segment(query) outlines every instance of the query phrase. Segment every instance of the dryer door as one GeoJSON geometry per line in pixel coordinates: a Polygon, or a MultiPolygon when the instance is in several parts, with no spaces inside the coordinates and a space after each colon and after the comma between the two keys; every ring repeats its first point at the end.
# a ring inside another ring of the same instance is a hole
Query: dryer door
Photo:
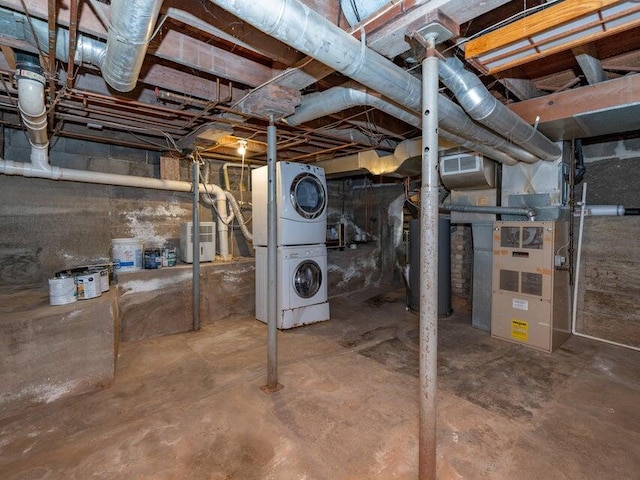
{"type": "Polygon", "coordinates": [[[326,207],[326,192],[323,183],[314,175],[307,173],[301,173],[295,177],[291,184],[290,195],[290,199],[291,203],[299,215],[306,219],[314,219],[320,216],[324,211],[326,207]]]}
{"type": "Polygon", "coordinates": [[[294,289],[297,295],[302,298],[307,299],[311,298],[317,294],[322,284],[322,272],[320,267],[314,260],[305,260],[298,265],[294,273],[293,280],[294,289]]]}

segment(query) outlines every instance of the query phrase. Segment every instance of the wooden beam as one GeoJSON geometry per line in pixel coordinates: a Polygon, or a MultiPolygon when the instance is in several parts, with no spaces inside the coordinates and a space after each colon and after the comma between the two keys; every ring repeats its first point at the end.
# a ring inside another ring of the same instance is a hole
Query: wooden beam
{"type": "Polygon", "coordinates": [[[271,68],[244,58],[240,56],[172,30],[164,31],[159,45],[151,46],[150,53],[160,58],[170,61],[198,70],[205,72],[220,78],[251,86],[257,86],[272,78],[274,72],[271,68]]]}
{"type": "Polygon", "coordinates": [[[632,75],[616,79],[610,80],[593,85],[589,85],[558,93],[551,94],[546,96],[512,104],[509,108],[524,119],[527,123],[534,124],[538,115],[541,122],[550,122],[569,118],[582,113],[613,108],[619,106],[637,102],[640,97],[640,75],[632,75]]]}
{"type": "Polygon", "coordinates": [[[372,28],[367,33],[367,45],[379,53],[389,58],[393,58],[409,50],[411,46],[406,40],[408,26],[438,10],[459,25],[502,5],[508,3],[508,0],[490,0],[479,2],[464,0],[434,0],[426,1],[412,1],[390,2],[395,5],[389,7],[390,17],[382,17],[385,23],[379,24],[371,19],[372,28]]]}
{"type": "MultiPolygon", "coordinates": [[[[271,68],[191,37],[174,30],[166,30],[152,42],[149,53],[163,59],[172,61],[181,65],[208,73],[221,78],[251,86],[257,86],[270,79],[275,72],[271,68]]],[[[102,39],[106,39],[107,33],[97,16],[86,2],[82,2],[79,18],[79,32],[88,33],[102,39]]],[[[47,19],[47,2],[40,0],[24,0],[29,14],[38,18],[47,19]]],[[[23,11],[21,0],[0,0],[0,4],[19,11],[23,11]]],[[[69,9],[61,9],[58,21],[60,25],[69,26],[69,9]]],[[[103,13],[108,16],[108,5],[103,5],[103,13]]]]}
{"type": "Polygon", "coordinates": [[[491,74],[505,70],[532,60],[541,58],[618,33],[632,29],[640,24],[637,14],[640,10],[640,5],[636,1],[621,11],[607,10],[605,8],[621,4],[620,0],[565,0],[548,8],[467,42],[465,50],[465,58],[474,60],[484,66],[485,71],[491,74]]]}

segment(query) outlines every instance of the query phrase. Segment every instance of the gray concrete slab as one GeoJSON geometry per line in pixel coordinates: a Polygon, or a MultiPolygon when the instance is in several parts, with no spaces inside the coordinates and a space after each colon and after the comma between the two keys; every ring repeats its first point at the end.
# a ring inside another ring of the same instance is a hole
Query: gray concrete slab
{"type": "MultiPolygon", "coordinates": [[[[370,291],[365,294],[332,298],[332,321],[280,333],[280,381],[286,388],[269,396],[258,388],[266,382],[266,326],[249,317],[234,317],[204,326],[203,330],[122,345],[115,383],[109,389],[50,404],[0,421],[0,471],[6,479],[44,478],[167,479],[417,479],[417,411],[418,407],[417,315],[404,310],[404,291],[370,291]]],[[[640,354],[574,337],[552,356],[491,338],[488,334],[471,328],[468,314],[457,314],[439,322],[438,479],[610,479],[635,478],[640,464],[639,450],[640,354]]]]}

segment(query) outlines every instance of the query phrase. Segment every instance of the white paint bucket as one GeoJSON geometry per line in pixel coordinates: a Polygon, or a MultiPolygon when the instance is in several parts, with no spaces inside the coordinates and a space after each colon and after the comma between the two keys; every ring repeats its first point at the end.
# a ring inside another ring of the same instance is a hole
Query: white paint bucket
{"type": "Polygon", "coordinates": [[[78,300],[82,300],[94,298],[101,296],[101,288],[100,273],[87,273],[76,276],[77,290],[77,296],[78,300]]]}
{"type": "Polygon", "coordinates": [[[142,269],[142,265],[143,245],[142,240],[138,239],[118,238],[120,239],[112,239],[112,256],[115,270],[118,272],[136,271],[142,269]]]}
{"type": "Polygon", "coordinates": [[[77,290],[75,281],[73,277],[66,277],[62,278],[52,278],[48,280],[49,284],[50,301],[50,305],[63,305],[76,302],[77,298],[77,290]]]}

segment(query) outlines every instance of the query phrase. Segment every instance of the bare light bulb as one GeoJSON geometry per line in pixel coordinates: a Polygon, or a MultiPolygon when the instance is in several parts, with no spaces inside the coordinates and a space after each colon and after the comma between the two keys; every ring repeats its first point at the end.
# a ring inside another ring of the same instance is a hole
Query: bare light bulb
{"type": "Polygon", "coordinates": [[[247,140],[239,140],[239,146],[237,150],[238,154],[242,156],[243,155],[246,153],[247,140]]]}

